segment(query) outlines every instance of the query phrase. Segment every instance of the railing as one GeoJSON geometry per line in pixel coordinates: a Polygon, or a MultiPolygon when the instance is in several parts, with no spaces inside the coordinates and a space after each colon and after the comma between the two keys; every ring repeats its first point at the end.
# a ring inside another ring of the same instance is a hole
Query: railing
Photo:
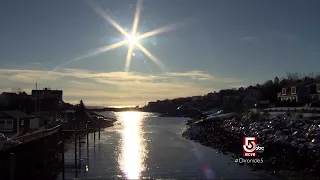
{"type": "Polygon", "coordinates": [[[320,113],[320,108],[316,107],[279,107],[275,108],[272,108],[264,109],[264,111],[271,112],[292,112],[309,113],[320,113]]]}
{"type": "Polygon", "coordinates": [[[29,134],[21,136],[19,136],[15,138],[11,139],[14,140],[18,141],[22,143],[33,140],[39,138],[47,136],[55,133],[59,131],[60,125],[57,126],[49,129],[44,130],[29,134]]]}
{"type": "MultiPolygon", "coordinates": [[[[11,139],[7,141],[4,141],[0,143],[0,149],[8,142],[12,142],[13,145],[15,144],[13,142],[24,143],[40,138],[48,136],[54,134],[58,132],[60,128],[60,125],[57,126],[49,129],[39,131],[32,133],[21,136],[16,137],[11,139]]],[[[8,147],[7,145],[6,147],[8,147]]]]}

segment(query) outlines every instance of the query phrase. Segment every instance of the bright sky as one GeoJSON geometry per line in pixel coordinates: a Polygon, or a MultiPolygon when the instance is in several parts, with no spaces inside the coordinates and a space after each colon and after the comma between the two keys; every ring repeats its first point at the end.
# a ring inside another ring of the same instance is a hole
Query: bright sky
{"type": "MultiPolygon", "coordinates": [[[[74,0],[52,0],[48,1],[38,0],[27,1],[15,0],[5,0],[0,4],[0,91],[8,91],[12,88],[21,88],[30,93],[37,81],[41,89],[46,86],[64,90],[64,100],[74,103],[82,99],[88,105],[102,105],[106,106],[129,105],[142,105],[154,100],[195,95],[202,95],[216,90],[263,82],[276,76],[285,76],[285,72],[319,72],[320,60],[320,19],[320,2],[316,0],[301,1],[291,0],[280,1],[276,0],[243,0],[239,1],[229,0],[204,0],[200,1],[190,0],[143,0],[140,18],[137,31],[141,34],[170,25],[176,25],[176,27],[168,31],[139,41],[152,55],[162,62],[166,68],[162,70],[145,54],[136,47],[132,50],[135,56],[131,56],[130,71],[124,72],[129,44],[94,56],[89,56],[69,64],[61,64],[89,54],[100,48],[123,40],[124,36],[114,27],[91,7],[86,1],[74,0]],[[61,67],[53,72],[57,66],[61,67]]],[[[131,34],[137,1],[131,0],[93,1],[107,14],[131,34]]]]}

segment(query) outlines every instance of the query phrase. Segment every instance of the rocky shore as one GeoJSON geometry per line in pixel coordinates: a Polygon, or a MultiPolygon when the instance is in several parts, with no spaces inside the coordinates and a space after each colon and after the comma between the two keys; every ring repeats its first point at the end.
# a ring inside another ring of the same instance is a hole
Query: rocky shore
{"type": "Polygon", "coordinates": [[[263,158],[264,162],[261,164],[248,164],[254,170],[262,169],[284,178],[297,179],[305,178],[320,179],[320,121],[317,119],[306,119],[300,114],[286,114],[271,118],[268,113],[261,114],[254,112],[249,112],[238,117],[226,120],[204,121],[200,123],[194,123],[182,134],[185,138],[196,141],[202,144],[213,148],[223,153],[231,155],[234,158],[242,157],[242,136],[256,136],[260,145],[264,147],[264,153],[258,154],[258,158],[263,158]]]}
{"type": "Polygon", "coordinates": [[[109,117],[105,117],[96,113],[92,112],[90,114],[90,121],[89,126],[93,128],[97,127],[98,128],[106,128],[114,125],[112,124],[117,120],[109,117]]]}

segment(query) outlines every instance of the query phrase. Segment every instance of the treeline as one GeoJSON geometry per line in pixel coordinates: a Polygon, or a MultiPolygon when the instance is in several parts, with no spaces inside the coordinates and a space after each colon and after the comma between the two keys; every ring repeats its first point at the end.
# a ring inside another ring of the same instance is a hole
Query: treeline
{"type": "Polygon", "coordinates": [[[143,111],[152,112],[165,113],[169,113],[175,110],[181,105],[188,103],[192,101],[192,97],[186,97],[184,98],[177,98],[169,100],[169,99],[162,100],[158,100],[155,102],[149,102],[146,106],[142,108],[143,111]]]}
{"type": "Polygon", "coordinates": [[[201,110],[208,110],[214,108],[221,107],[224,101],[223,97],[228,96],[239,96],[240,98],[236,100],[235,104],[233,109],[241,109],[242,101],[248,93],[244,93],[251,89],[258,90],[261,95],[257,100],[265,101],[269,101],[277,106],[281,106],[286,105],[278,101],[277,93],[281,92],[282,87],[286,86],[293,83],[299,83],[307,81],[312,81],[316,79],[320,79],[320,74],[311,73],[307,74],[291,73],[287,73],[286,77],[280,78],[276,77],[272,80],[268,80],[261,84],[249,85],[251,86],[229,89],[223,89],[218,92],[219,96],[214,99],[208,95],[210,94],[205,95],[200,98],[188,97],[184,97],[172,99],[158,100],[154,102],[148,102],[150,103],[141,109],[145,111],[164,113],[169,113],[176,110],[180,106],[185,104],[192,105],[197,107],[201,110]]]}

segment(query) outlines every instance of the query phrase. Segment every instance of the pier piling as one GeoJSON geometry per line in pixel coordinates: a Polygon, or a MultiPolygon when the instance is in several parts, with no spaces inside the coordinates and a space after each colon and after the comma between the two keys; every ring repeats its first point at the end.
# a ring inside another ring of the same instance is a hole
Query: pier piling
{"type": "Polygon", "coordinates": [[[78,136],[79,142],[79,171],[81,168],[81,136],[80,135],[78,136]]]}
{"type": "Polygon", "coordinates": [[[75,150],[74,152],[75,156],[75,178],[79,177],[78,176],[77,167],[77,131],[75,134],[75,140],[74,144],[75,148],[74,146],[75,150]]]}
{"type": "Polygon", "coordinates": [[[95,145],[95,141],[96,137],[95,138],[96,135],[94,130],[94,143],[95,145]]]}
{"type": "Polygon", "coordinates": [[[61,151],[62,155],[62,161],[61,159],[62,163],[61,161],[62,165],[62,180],[65,180],[65,164],[64,149],[64,145],[65,141],[64,143],[64,138],[62,138],[62,145],[61,149],[62,153],[61,151]]]}
{"type": "Polygon", "coordinates": [[[87,140],[86,144],[87,146],[87,150],[89,147],[89,133],[87,133],[86,136],[87,140]]]}
{"type": "Polygon", "coordinates": [[[98,134],[99,140],[100,142],[100,128],[98,134]]]}
{"type": "Polygon", "coordinates": [[[14,153],[10,153],[10,180],[14,180],[15,166],[15,157],[14,153]]]}
{"type": "Polygon", "coordinates": [[[89,133],[87,133],[87,148],[86,146],[87,154],[87,160],[86,171],[90,170],[89,169],[89,135],[88,137],[89,133]]]}

